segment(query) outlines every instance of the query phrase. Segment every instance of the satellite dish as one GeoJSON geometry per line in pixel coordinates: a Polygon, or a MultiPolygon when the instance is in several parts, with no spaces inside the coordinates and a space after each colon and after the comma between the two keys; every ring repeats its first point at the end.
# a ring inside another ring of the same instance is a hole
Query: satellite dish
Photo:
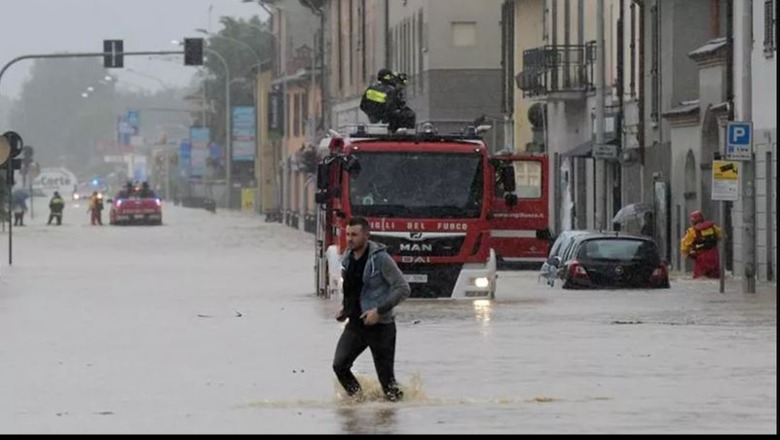
{"type": "Polygon", "coordinates": [[[0,136],[0,165],[4,164],[8,159],[10,155],[11,151],[11,146],[8,140],[5,136],[0,136]]]}
{"type": "Polygon", "coordinates": [[[620,155],[620,162],[622,166],[627,167],[631,167],[639,163],[639,150],[635,148],[629,149],[624,149],[620,155]]]}

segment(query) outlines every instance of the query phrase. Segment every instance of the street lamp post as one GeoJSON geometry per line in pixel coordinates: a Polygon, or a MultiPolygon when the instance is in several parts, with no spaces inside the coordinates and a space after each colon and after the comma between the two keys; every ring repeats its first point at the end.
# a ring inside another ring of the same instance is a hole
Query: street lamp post
{"type": "MultiPolygon", "coordinates": [[[[214,50],[204,47],[204,52],[211,54],[217,57],[222,64],[225,71],[225,115],[226,119],[225,124],[225,145],[227,158],[226,161],[226,181],[227,185],[226,198],[226,206],[229,210],[231,206],[232,176],[232,155],[231,132],[231,103],[230,90],[231,76],[229,66],[223,56],[214,50]]],[[[174,40],[173,43],[180,45],[184,44],[180,41],[174,40]]]]}
{"type": "MultiPolygon", "coordinates": [[[[252,46],[245,42],[237,39],[210,32],[204,29],[196,29],[197,32],[216,38],[220,38],[233,43],[238,44],[248,49],[252,53],[255,58],[256,64],[250,67],[259,67],[269,60],[267,58],[262,59],[252,46]]],[[[231,176],[232,168],[232,148],[230,148],[231,153],[228,157],[228,175],[231,176]]],[[[257,78],[253,80],[255,99],[257,99],[258,89],[257,78]]],[[[232,181],[231,177],[228,177],[228,183],[229,187],[228,192],[232,192],[232,181]]]]}
{"type": "Polygon", "coordinates": [[[204,51],[217,57],[222,63],[226,73],[225,86],[225,115],[226,119],[225,124],[225,131],[226,165],[226,182],[227,186],[226,197],[226,205],[227,209],[231,209],[232,193],[232,153],[231,130],[231,101],[230,90],[231,76],[229,66],[224,58],[217,52],[208,48],[204,48],[204,51]]]}

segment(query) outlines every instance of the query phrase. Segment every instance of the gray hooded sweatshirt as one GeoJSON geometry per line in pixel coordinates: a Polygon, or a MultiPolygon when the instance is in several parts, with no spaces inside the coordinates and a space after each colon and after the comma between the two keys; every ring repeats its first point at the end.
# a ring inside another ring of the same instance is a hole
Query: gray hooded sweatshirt
{"type": "MultiPolygon", "coordinates": [[[[385,245],[370,241],[368,241],[368,257],[363,275],[363,286],[360,296],[361,311],[365,312],[376,308],[380,316],[379,323],[388,324],[394,322],[394,315],[393,308],[401,302],[410,296],[410,287],[400,270],[387,252],[385,245]]],[[[346,273],[352,260],[352,251],[350,248],[342,258],[342,274],[346,273]]]]}

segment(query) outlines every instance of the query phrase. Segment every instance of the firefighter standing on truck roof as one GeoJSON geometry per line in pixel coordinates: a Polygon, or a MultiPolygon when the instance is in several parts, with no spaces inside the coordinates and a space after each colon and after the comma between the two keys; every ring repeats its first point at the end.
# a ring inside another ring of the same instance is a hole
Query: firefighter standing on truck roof
{"type": "Polygon", "coordinates": [[[722,238],[722,233],[720,228],[715,225],[712,221],[706,220],[700,210],[696,210],[691,213],[689,217],[692,224],[681,241],[681,251],[685,257],[691,257],[694,261],[694,269],[693,278],[699,278],[703,276],[709,278],[720,278],[720,266],[719,253],[717,247],[718,243],[722,238]]]}
{"type": "Polygon", "coordinates": [[[368,116],[370,123],[387,123],[390,132],[394,132],[400,128],[416,128],[416,114],[406,105],[404,91],[408,75],[395,73],[388,69],[384,68],[377,73],[377,81],[366,89],[361,100],[360,109],[368,116]]]}

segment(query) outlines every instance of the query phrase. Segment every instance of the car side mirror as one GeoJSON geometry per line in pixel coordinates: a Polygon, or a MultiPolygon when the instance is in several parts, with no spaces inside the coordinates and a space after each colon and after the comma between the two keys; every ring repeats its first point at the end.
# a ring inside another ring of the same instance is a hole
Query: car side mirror
{"type": "Polygon", "coordinates": [[[559,267],[561,263],[561,258],[558,256],[551,256],[547,261],[548,266],[559,267]]]}
{"type": "Polygon", "coordinates": [[[518,198],[516,194],[512,193],[506,193],[504,197],[505,202],[507,206],[516,206],[518,202],[518,198]]]}

